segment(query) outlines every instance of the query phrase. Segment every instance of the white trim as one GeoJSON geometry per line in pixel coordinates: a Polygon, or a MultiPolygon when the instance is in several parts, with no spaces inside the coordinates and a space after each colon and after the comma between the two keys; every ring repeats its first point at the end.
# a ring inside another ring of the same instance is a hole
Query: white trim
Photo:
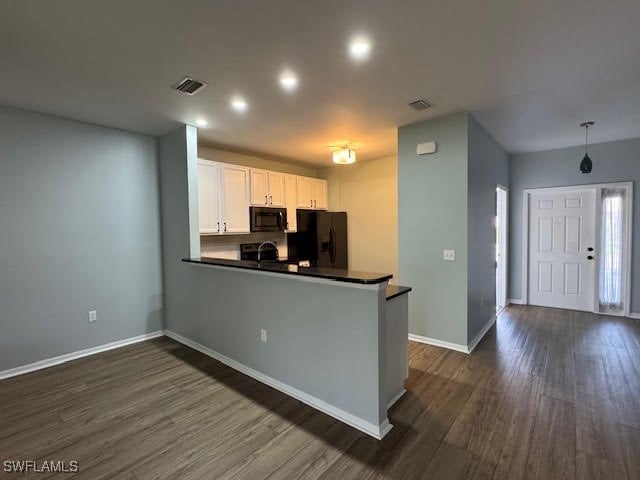
{"type": "Polygon", "coordinates": [[[406,389],[403,388],[391,399],[387,405],[387,409],[391,408],[406,392],[406,389]]]}
{"type": "Polygon", "coordinates": [[[409,340],[438,347],[446,348],[451,350],[458,351],[464,353],[469,353],[468,347],[464,345],[458,344],[437,339],[413,334],[408,335],[409,340]]]}
{"type": "Polygon", "coordinates": [[[488,320],[481,330],[472,341],[468,344],[468,352],[471,353],[476,347],[484,337],[489,330],[495,323],[497,319],[497,313],[488,320]]]}
{"type": "MultiPolygon", "coordinates": [[[[500,189],[505,192],[505,198],[504,213],[505,217],[504,226],[504,231],[502,235],[503,246],[502,258],[502,262],[504,266],[503,272],[504,294],[505,305],[502,305],[503,308],[509,304],[508,291],[509,264],[508,260],[509,256],[509,188],[497,183],[496,190],[500,189]]],[[[496,196],[496,207],[497,205],[497,194],[496,196]]]]}
{"type": "Polygon", "coordinates": [[[508,299],[508,304],[521,305],[525,304],[524,303],[522,299],[508,299]]]}
{"type": "Polygon", "coordinates": [[[159,337],[164,335],[164,331],[160,330],[155,332],[144,334],[86,349],[42,360],[25,365],[2,371],[0,371],[0,380],[20,375],[47,368],[77,359],[140,342],[159,337]]]}
{"type": "Polygon", "coordinates": [[[221,362],[226,365],[275,389],[284,393],[365,433],[379,440],[381,439],[391,430],[392,426],[387,418],[378,426],[332,405],[318,398],[308,394],[256,370],[170,330],[165,330],[166,336],[221,362]]]}
{"type": "Polygon", "coordinates": [[[629,313],[626,317],[634,319],[640,319],[640,313],[629,313]]]}
{"type": "MultiPolygon", "coordinates": [[[[559,192],[575,190],[596,189],[596,244],[600,252],[600,219],[598,213],[600,208],[598,199],[603,188],[623,188],[627,190],[626,200],[627,226],[625,252],[626,257],[625,274],[624,310],[619,316],[630,316],[631,278],[632,261],[633,203],[633,182],[611,182],[609,183],[587,184],[555,187],[533,188],[523,190],[523,211],[522,224],[523,232],[522,271],[522,304],[528,305],[528,268],[529,254],[528,247],[529,213],[529,197],[532,193],[547,192],[559,192]]],[[[600,312],[598,306],[598,268],[594,277],[594,287],[595,291],[592,312],[598,314],[617,315],[610,312],[600,312]]]]}
{"type": "Polygon", "coordinates": [[[467,346],[437,339],[413,334],[408,334],[408,340],[416,342],[444,348],[464,353],[469,354],[473,351],[492,326],[493,326],[497,319],[497,313],[488,320],[481,330],[471,342],[467,346]]]}

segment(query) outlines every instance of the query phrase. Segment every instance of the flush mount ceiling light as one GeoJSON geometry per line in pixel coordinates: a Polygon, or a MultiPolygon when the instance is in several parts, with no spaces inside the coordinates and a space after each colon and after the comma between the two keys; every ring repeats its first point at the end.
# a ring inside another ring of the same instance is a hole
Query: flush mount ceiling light
{"type": "Polygon", "coordinates": [[[296,90],[298,86],[299,82],[297,75],[292,71],[287,69],[287,70],[282,71],[279,77],[279,82],[281,86],[284,90],[288,92],[292,92],[296,90]]]}
{"type": "Polygon", "coordinates": [[[248,108],[248,104],[244,98],[239,96],[236,96],[231,99],[230,104],[233,110],[240,113],[244,113],[248,108]]]}
{"type": "Polygon", "coordinates": [[[596,123],[592,121],[588,121],[580,124],[581,127],[585,128],[585,154],[581,162],[579,167],[581,172],[585,174],[591,173],[592,169],[592,162],[588,154],[588,129],[596,123]]]}
{"type": "Polygon", "coordinates": [[[340,149],[333,151],[333,155],[332,159],[334,164],[341,165],[345,165],[352,164],[356,162],[356,151],[348,147],[344,147],[340,149]]]}
{"type": "Polygon", "coordinates": [[[197,126],[202,127],[207,127],[208,125],[208,121],[204,118],[197,118],[195,122],[197,126]]]}
{"type": "Polygon", "coordinates": [[[349,54],[353,60],[360,61],[366,60],[370,56],[371,48],[371,43],[367,37],[361,36],[357,36],[352,39],[349,45],[349,54]]]}

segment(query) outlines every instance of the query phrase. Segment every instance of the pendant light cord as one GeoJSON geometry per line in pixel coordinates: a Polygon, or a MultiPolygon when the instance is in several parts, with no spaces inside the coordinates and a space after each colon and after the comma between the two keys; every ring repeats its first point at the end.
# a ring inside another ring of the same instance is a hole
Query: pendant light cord
{"type": "Polygon", "coordinates": [[[589,154],[588,153],[588,132],[589,124],[585,125],[585,155],[589,154]]]}

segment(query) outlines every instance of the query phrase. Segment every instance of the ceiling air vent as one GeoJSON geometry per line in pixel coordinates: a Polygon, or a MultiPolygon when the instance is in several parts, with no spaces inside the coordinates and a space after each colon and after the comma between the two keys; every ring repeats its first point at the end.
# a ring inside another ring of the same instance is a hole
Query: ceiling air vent
{"type": "Polygon", "coordinates": [[[425,110],[431,108],[432,105],[425,100],[423,99],[419,99],[408,103],[409,106],[415,110],[420,111],[425,110]]]}
{"type": "Polygon", "coordinates": [[[181,81],[171,87],[175,90],[190,95],[194,95],[199,91],[207,86],[208,84],[204,82],[196,80],[190,77],[184,77],[181,81]]]}

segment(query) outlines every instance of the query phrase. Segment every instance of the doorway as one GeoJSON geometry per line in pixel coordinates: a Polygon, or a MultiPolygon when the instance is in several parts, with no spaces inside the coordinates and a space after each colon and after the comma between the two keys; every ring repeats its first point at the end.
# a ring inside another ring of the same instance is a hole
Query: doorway
{"type": "Polygon", "coordinates": [[[508,197],[508,192],[506,188],[501,186],[497,186],[496,191],[496,238],[495,242],[496,274],[496,310],[499,311],[506,306],[507,302],[507,219],[508,197]]]}
{"type": "Polygon", "coordinates": [[[557,308],[623,315],[629,315],[629,283],[631,251],[631,234],[632,183],[617,183],[525,190],[524,195],[523,303],[557,308]]]}

